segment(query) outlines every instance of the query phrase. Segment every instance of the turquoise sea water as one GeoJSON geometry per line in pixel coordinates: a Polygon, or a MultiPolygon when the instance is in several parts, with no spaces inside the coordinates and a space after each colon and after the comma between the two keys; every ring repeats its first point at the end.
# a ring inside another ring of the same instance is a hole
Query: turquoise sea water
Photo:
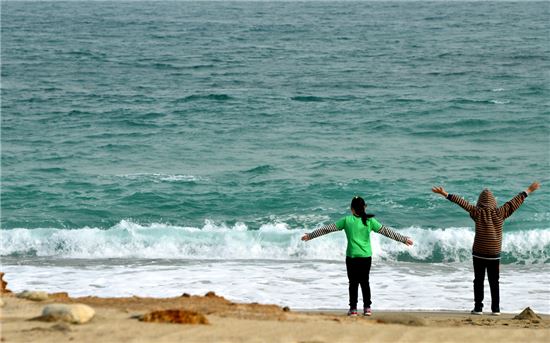
{"type": "Polygon", "coordinates": [[[328,236],[305,246],[299,235],[347,215],[351,197],[361,194],[381,222],[413,237],[417,245],[411,250],[382,239],[374,253],[387,263],[404,262],[414,271],[422,264],[457,263],[467,267],[473,235],[473,223],[463,210],[429,191],[436,184],[473,202],[484,187],[491,188],[501,204],[538,179],[543,184],[505,224],[503,264],[537,266],[547,271],[550,260],[550,123],[549,119],[550,7],[547,2],[117,2],[1,2],[1,179],[2,262],[6,265],[26,264],[40,268],[44,258],[60,265],[74,258],[276,260],[308,263],[314,260],[340,261],[346,246],[343,237],[328,236]]]}

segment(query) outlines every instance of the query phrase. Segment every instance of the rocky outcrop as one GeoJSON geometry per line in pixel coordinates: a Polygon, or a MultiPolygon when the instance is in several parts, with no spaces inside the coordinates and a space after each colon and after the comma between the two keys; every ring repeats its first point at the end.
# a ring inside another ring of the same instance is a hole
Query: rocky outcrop
{"type": "Polygon", "coordinates": [[[3,280],[4,273],[2,272],[0,272],[0,293],[10,293],[12,292],[8,289],[7,288],[7,282],[3,280]]]}
{"type": "Polygon", "coordinates": [[[209,324],[207,318],[202,314],[197,312],[177,309],[171,310],[165,310],[155,311],[148,313],[144,315],[139,318],[140,321],[151,322],[171,323],[186,324],[209,324]]]}
{"type": "Polygon", "coordinates": [[[67,292],[58,292],[54,293],[48,293],[49,299],[61,300],[60,301],[69,299],[69,296],[67,292]]]}

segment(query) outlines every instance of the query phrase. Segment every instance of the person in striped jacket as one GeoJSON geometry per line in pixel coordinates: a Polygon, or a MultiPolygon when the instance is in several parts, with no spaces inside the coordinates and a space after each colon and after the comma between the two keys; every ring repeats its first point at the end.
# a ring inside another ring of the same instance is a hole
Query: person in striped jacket
{"type": "Polygon", "coordinates": [[[538,182],[533,182],[526,190],[520,193],[499,208],[494,196],[489,189],[484,189],[480,194],[476,205],[473,205],[464,199],[456,195],[447,193],[443,187],[433,187],[432,192],[439,194],[458,205],[468,212],[470,216],[475,222],[475,236],[472,250],[474,274],[474,308],[470,313],[481,316],[483,307],[485,271],[487,271],[491,295],[491,307],[493,315],[500,315],[499,276],[500,258],[502,242],[502,232],[504,220],[513,214],[522,204],[527,196],[541,186],[538,182]]]}
{"type": "Polygon", "coordinates": [[[351,214],[342,218],[335,223],[324,226],[312,232],[303,235],[302,240],[307,241],[329,233],[344,230],[347,238],[346,261],[346,265],[349,282],[349,302],[350,308],[348,312],[348,316],[357,316],[358,286],[361,285],[364,306],[363,315],[368,316],[372,315],[371,306],[371,297],[369,281],[369,276],[372,258],[372,252],[370,240],[370,232],[373,231],[410,246],[414,243],[410,238],[402,235],[384,226],[377,221],[372,214],[366,214],[365,210],[367,206],[364,200],[361,197],[357,196],[352,199],[351,206],[351,214]]]}

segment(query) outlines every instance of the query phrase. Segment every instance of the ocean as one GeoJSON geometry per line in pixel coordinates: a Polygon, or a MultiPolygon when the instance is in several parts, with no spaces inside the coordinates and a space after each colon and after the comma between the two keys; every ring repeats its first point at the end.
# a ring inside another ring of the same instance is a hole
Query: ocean
{"type": "MultiPolygon", "coordinates": [[[[71,296],[174,296],[212,291],[234,301],[272,303],[296,309],[346,309],[348,304],[344,233],[333,233],[305,243],[299,237],[348,214],[352,196],[361,195],[380,222],[415,240],[412,248],[373,233],[371,284],[374,310],[471,310],[473,303],[471,247],[474,235],[473,222],[461,208],[430,192],[435,184],[474,203],[483,187],[491,188],[501,205],[537,179],[543,185],[505,222],[501,271],[501,311],[514,312],[529,306],[538,312],[550,313],[550,80],[550,6],[548,2],[375,1],[351,2],[24,1],[1,1],[1,268],[12,290],[68,291],[71,296]]],[[[491,304],[487,282],[485,307],[491,304]]]]}

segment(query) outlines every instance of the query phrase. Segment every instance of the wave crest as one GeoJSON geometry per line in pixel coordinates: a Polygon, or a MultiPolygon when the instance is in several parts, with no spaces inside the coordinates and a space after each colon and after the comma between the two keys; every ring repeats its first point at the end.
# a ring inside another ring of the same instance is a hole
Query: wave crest
{"type": "MultiPolygon", "coordinates": [[[[251,230],[245,223],[239,222],[232,226],[220,224],[207,220],[202,228],[173,226],[155,223],[145,226],[124,220],[109,229],[91,228],[87,227],[73,230],[51,228],[2,230],[2,256],[51,256],[63,258],[159,258],[182,259],[265,259],[288,260],[342,260],[345,256],[346,239],[344,234],[340,232],[330,234],[305,243],[300,240],[305,230],[289,229],[289,225],[283,222],[269,223],[262,225],[259,229],[251,230]]],[[[402,234],[412,237],[415,243],[413,247],[409,247],[376,234],[371,235],[374,260],[419,262],[424,263],[446,263],[471,261],[471,251],[474,235],[473,229],[467,228],[426,229],[414,227],[397,230],[402,234]]],[[[531,264],[550,263],[550,229],[535,229],[526,231],[512,232],[504,234],[502,263],[531,264]]]]}

